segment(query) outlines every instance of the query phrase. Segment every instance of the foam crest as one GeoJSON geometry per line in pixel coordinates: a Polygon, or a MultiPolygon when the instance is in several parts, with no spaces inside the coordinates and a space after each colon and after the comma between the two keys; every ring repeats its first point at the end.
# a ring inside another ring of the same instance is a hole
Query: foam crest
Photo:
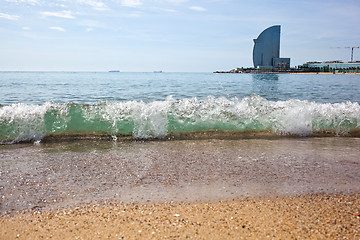
{"type": "Polygon", "coordinates": [[[81,135],[107,135],[116,137],[120,135],[140,139],[164,137],[168,135],[216,130],[217,131],[252,131],[256,132],[265,131],[279,135],[288,135],[309,136],[321,132],[329,132],[341,136],[347,136],[351,131],[360,131],[360,107],[358,102],[331,103],[320,103],[290,99],[286,101],[269,101],[257,95],[252,95],[242,99],[234,98],[230,99],[223,97],[217,98],[210,96],[204,99],[188,98],[177,100],[169,96],[163,101],[155,101],[147,103],[142,101],[102,102],[92,105],[86,105],[70,103],[56,103],[48,102],[42,105],[29,105],[21,103],[0,107],[0,144],[27,141],[37,141],[48,135],[76,134],[81,135]]]}
{"type": "Polygon", "coordinates": [[[61,111],[64,115],[64,109],[58,104],[48,102],[43,105],[30,105],[22,103],[13,104],[8,106],[4,106],[0,108],[0,144],[34,140],[35,141],[41,140],[44,136],[48,133],[46,125],[45,117],[47,113],[54,114],[51,110],[56,110],[57,114],[61,111]]]}
{"type": "Polygon", "coordinates": [[[359,129],[360,119],[360,107],[358,103],[345,102],[347,103],[325,104],[291,99],[287,101],[269,101],[257,95],[252,95],[240,100],[236,98],[230,99],[209,97],[203,101],[195,98],[190,99],[186,99],[173,103],[172,114],[175,119],[179,123],[182,130],[206,130],[213,129],[243,131],[244,130],[267,130],[282,135],[286,135],[290,134],[294,135],[307,136],[315,132],[330,130],[334,131],[339,135],[344,135],[354,129],[359,129]]]}
{"type": "Polygon", "coordinates": [[[136,138],[149,138],[166,136],[168,132],[168,114],[170,105],[170,101],[156,101],[148,103],[144,103],[143,101],[130,101],[128,102],[121,102],[113,103],[107,102],[96,107],[104,121],[108,121],[111,125],[110,130],[112,134],[127,134],[131,133],[136,138]]]}

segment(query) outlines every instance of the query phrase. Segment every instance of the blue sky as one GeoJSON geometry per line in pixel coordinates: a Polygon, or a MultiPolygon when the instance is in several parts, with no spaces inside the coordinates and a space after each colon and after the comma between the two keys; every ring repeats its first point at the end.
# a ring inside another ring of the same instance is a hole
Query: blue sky
{"type": "MultiPolygon", "coordinates": [[[[360,0],[308,0],[300,1],[284,0],[262,1],[256,0],[103,0],[0,0],[0,70],[83,71],[105,71],[115,69],[134,72],[161,70],[169,72],[188,71],[211,72],[217,70],[229,70],[236,67],[251,67],[253,42],[264,29],[273,25],[282,25],[280,57],[290,57],[292,66],[299,65],[307,61],[339,60],[350,61],[351,50],[345,47],[360,45],[360,0]]],[[[354,49],[354,60],[360,60],[360,49],[354,49]]]]}

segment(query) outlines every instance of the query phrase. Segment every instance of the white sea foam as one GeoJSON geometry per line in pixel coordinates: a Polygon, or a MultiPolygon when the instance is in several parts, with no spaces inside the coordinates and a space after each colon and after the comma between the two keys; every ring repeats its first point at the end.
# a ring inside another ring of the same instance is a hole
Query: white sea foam
{"type": "Polygon", "coordinates": [[[206,125],[209,127],[219,125],[224,125],[233,130],[245,130],[249,129],[256,130],[270,130],[279,134],[287,134],[308,135],[316,131],[320,131],[327,128],[335,130],[339,134],[348,132],[353,128],[359,128],[360,120],[360,107],[358,103],[353,103],[349,102],[332,104],[324,104],[306,101],[295,100],[281,101],[276,102],[267,100],[257,95],[253,95],[240,100],[236,98],[230,99],[209,97],[205,100],[198,100],[195,98],[182,100],[173,104],[172,110],[174,115],[181,121],[186,121],[190,124],[195,125],[206,125]]]}
{"type": "Polygon", "coordinates": [[[144,103],[143,101],[130,101],[126,102],[118,102],[112,103],[108,102],[97,106],[97,108],[100,113],[102,119],[109,122],[112,127],[111,129],[114,134],[121,132],[123,128],[119,129],[119,125],[125,127],[130,124],[132,127],[131,131],[134,137],[141,138],[162,137],[167,135],[168,119],[167,113],[168,114],[170,105],[169,101],[156,101],[148,103],[144,103]]]}
{"type": "Polygon", "coordinates": [[[16,104],[0,107],[0,143],[12,143],[22,141],[38,141],[48,134],[53,133],[59,133],[76,132],[85,135],[89,133],[103,132],[115,136],[119,134],[131,135],[135,138],[150,138],[163,137],[171,133],[177,133],[193,131],[220,130],[243,131],[247,130],[254,131],[270,131],[279,135],[293,134],[303,136],[308,136],[314,133],[329,130],[339,135],[347,135],[351,130],[360,130],[360,104],[356,102],[334,103],[319,103],[292,99],[285,101],[269,101],[257,95],[252,95],[241,99],[236,98],[228,99],[224,97],[217,98],[210,96],[205,99],[189,98],[177,100],[170,96],[163,101],[155,101],[147,103],[140,101],[102,102],[95,105],[83,105],[68,103],[56,103],[48,102],[42,105],[16,104]]]}
{"type": "Polygon", "coordinates": [[[57,104],[49,102],[42,105],[36,105],[20,103],[14,104],[8,106],[4,106],[0,108],[0,144],[9,143],[14,143],[24,141],[31,141],[29,140],[39,141],[47,134],[45,116],[51,108],[57,108],[57,112],[67,115],[65,110],[61,104],[57,104]]]}
{"type": "Polygon", "coordinates": [[[43,105],[39,106],[35,105],[29,105],[20,103],[9,106],[5,106],[0,109],[0,114],[1,134],[7,136],[1,136],[1,143],[7,142],[9,143],[30,140],[38,140],[46,135],[44,120],[44,115],[47,110],[47,105],[43,105]],[[7,131],[3,133],[5,126],[12,131],[7,131]],[[14,126],[10,128],[10,126],[14,126]]]}

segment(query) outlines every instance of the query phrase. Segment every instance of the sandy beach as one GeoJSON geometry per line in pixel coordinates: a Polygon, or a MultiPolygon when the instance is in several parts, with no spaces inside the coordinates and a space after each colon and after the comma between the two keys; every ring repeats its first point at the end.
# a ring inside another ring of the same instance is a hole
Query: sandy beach
{"type": "Polygon", "coordinates": [[[170,202],[158,204],[125,204],[116,202],[90,205],[53,211],[36,211],[15,215],[14,217],[2,217],[0,239],[67,239],[183,239],[187,238],[198,239],[360,239],[360,195],[309,195],[303,196],[280,198],[261,198],[214,202],[202,202],[184,203],[170,202]]]}
{"type": "Polygon", "coordinates": [[[1,239],[40,239],[44,238],[61,239],[183,239],[187,238],[206,239],[358,239],[360,227],[360,159],[359,138],[324,138],[239,139],[225,140],[221,139],[132,142],[85,141],[39,144],[2,145],[0,149],[1,169],[0,179],[1,239]]]}

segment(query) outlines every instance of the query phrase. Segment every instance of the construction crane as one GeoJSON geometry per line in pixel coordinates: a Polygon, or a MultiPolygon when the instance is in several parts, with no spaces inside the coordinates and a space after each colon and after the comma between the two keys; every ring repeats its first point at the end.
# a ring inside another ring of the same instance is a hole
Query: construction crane
{"type": "Polygon", "coordinates": [[[356,47],[343,47],[346,48],[351,48],[351,62],[353,62],[353,54],[354,48],[360,48],[359,46],[354,46],[356,47]]]}

